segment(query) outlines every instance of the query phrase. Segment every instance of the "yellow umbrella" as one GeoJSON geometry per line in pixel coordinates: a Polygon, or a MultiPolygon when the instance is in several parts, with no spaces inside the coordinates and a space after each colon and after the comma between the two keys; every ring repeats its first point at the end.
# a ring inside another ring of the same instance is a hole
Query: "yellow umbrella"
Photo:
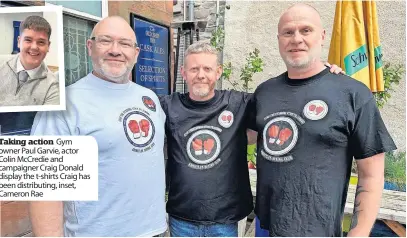
{"type": "Polygon", "coordinates": [[[376,4],[373,0],[363,1],[359,0],[353,1],[345,1],[339,0],[336,4],[335,18],[328,60],[329,63],[338,65],[346,71],[346,74],[362,82],[374,92],[383,91],[384,87],[382,65],[382,56],[379,36],[376,4]]]}

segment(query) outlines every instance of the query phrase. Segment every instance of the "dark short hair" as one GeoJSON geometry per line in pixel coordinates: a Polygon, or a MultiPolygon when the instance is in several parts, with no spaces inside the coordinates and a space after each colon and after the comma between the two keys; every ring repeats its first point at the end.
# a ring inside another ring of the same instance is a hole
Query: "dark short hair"
{"type": "Polygon", "coordinates": [[[19,31],[21,35],[24,30],[26,29],[30,29],[35,31],[39,31],[46,32],[48,36],[48,40],[50,39],[51,31],[51,27],[49,23],[43,17],[37,16],[30,16],[25,19],[25,20],[21,22],[19,31]]]}

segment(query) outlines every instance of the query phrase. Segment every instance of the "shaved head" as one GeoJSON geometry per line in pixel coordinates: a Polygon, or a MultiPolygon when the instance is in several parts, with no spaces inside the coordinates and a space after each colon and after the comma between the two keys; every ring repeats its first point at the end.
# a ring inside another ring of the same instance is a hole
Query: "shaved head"
{"type": "Polygon", "coordinates": [[[96,36],[97,35],[105,35],[106,31],[110,33],[106,35],[111,35],[111,32],[115,32],[114,30],[115,28],[117,33],[118,31],[122,37],[136,41],[136,38],[134,30],[130,27],[129,23],[121,17],[119,16],[110,16],[105,18],[96,24],[92,31],[91,36],[92,37],[96,36]]]}
{"type": "Polygon", "coordinates": [[[87,40],[87,46],[89,55],[92,59],[93,70],[93,74],[102,79],[115,83],[124,83],[128,82],[133,68],[138,59],[139,49],[136,45],[137,42],[135,33],[126,20],[118,16],[111,16],[105,18],[96,24],[91,34],[91,39],[87,40]]]}
{"type": "Polygon", "coordinates": [[[304,18],[313,19],[313,23],[317,26],[322,28],[322,23],[319,12],[313,7],[310,5],[303,3],[297,3],[286,9],[282,15],[279,20],[278,27],[279,30],[281,27],[282,22],[283,22],[288,19],[296,19],[300,20],[304,18]]]}
{"type": "Polygon", "coordinates": [[[322,22],[318,11],[313,7],[307,4],[299,3],[288,8],[282,15],[279,20],[278,27],[278,32],[279,48],[280,54],[285,62],[290,75],[292,76],[298,73],[303,74],[303,72],[317,72],[324,67],[321,61],[322,47],[325,37],[325,31],[322,26],[322,22]]]}

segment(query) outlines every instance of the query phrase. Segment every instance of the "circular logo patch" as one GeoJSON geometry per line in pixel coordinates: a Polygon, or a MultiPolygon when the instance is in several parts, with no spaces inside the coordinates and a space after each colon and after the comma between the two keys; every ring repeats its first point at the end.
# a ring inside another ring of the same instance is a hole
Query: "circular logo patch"
{"type": "Polygon", "coordinates": [[[134,111],[129,113],[124,117],[123,121],[123,125],[126,136],[130,143],[136,147],[144,147],[149,145],[152,141],[154,137],[155,132],[155,128],[153,123],[149,116],[142,112],[138,111],[134,111]]]}
{"type": "Polygon", "coordinates": [[[147,96],[143,96],[142,99],[144,105],[149,109],[155,112],[156,110],[156,105],[154,101],[149,97],[147,96]]]}
{"type": "Polygon", "coordinates": [[[197,164],[202,165],[208,164],[214,161],[218,156],[220,152],[221,146],[220,140],[217,134],[210,130],[205,129],[203,130],[199,130],[192,134],[187,143],[187,153],[189,157],[193,162],[197,164]]]}
{"type": "Polygon", "coordinates": [[[306,104],[303,110],[303,113],[305,117],[311,120],[319,120],[325,117],[328,112],[328,107],[326,103],[324,101],[320,100],[312,100],[306,104]]]}
{"type": "Polygon", "coordinates": [[[225,110],[220,114],[218,118],[218,122],[221,126],[225,128],[229,128],[233,123],[234,119],[233,113],[229,111],[225,110]]]}
{"type": "Polygon", "coordinates": [[[276,117],[267,123],[265,127],[263,133],[263,142],[265,151],[269,154],[275,156],[279,156],[284,155],[293,149],[297,142],[298,138],[298,128],[295,122],[291,118],[287,117],[276,117]]]}

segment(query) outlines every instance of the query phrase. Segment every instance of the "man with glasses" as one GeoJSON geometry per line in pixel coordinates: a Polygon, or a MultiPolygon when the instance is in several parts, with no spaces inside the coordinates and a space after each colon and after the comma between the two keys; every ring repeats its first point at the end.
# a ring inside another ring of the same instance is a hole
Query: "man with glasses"
{"type": "Polygon", "coordinates": [[[67,110],[58,112],[42,112],[37,114],[32,130],[33,135],[91,135],[98,141],[99,166],[99,194],[98,201],[86,202],[71,201],[63,202],[30,202],[30,212],[33,230],[36,236],[132,236],[154,236],[163,233],[167,227],[165,213],[165,178],[163,146],[164,142],[164,126],[165,118],[157,96],[151,91],[128,80],[139,53],[134,32],[124,19],[116,16],[105,18],[96,25],[87,44],[88,50],[93,62],[93,72],[66,88],[67,96],[67,110]]]}
{"type": "Polygon", "coordinates": [[[50,24],[43,18],[39,16],[28,16],[20,25],[20,34],[18,38],[18,47],[21,52],[0,66],[0,77],[2,80],[0,87],[0,106],[16,106],[39,105],[60,105],[59,94],[59,85],[58,80],[43,61],[49,51],[51,30],[50,24]]]}

